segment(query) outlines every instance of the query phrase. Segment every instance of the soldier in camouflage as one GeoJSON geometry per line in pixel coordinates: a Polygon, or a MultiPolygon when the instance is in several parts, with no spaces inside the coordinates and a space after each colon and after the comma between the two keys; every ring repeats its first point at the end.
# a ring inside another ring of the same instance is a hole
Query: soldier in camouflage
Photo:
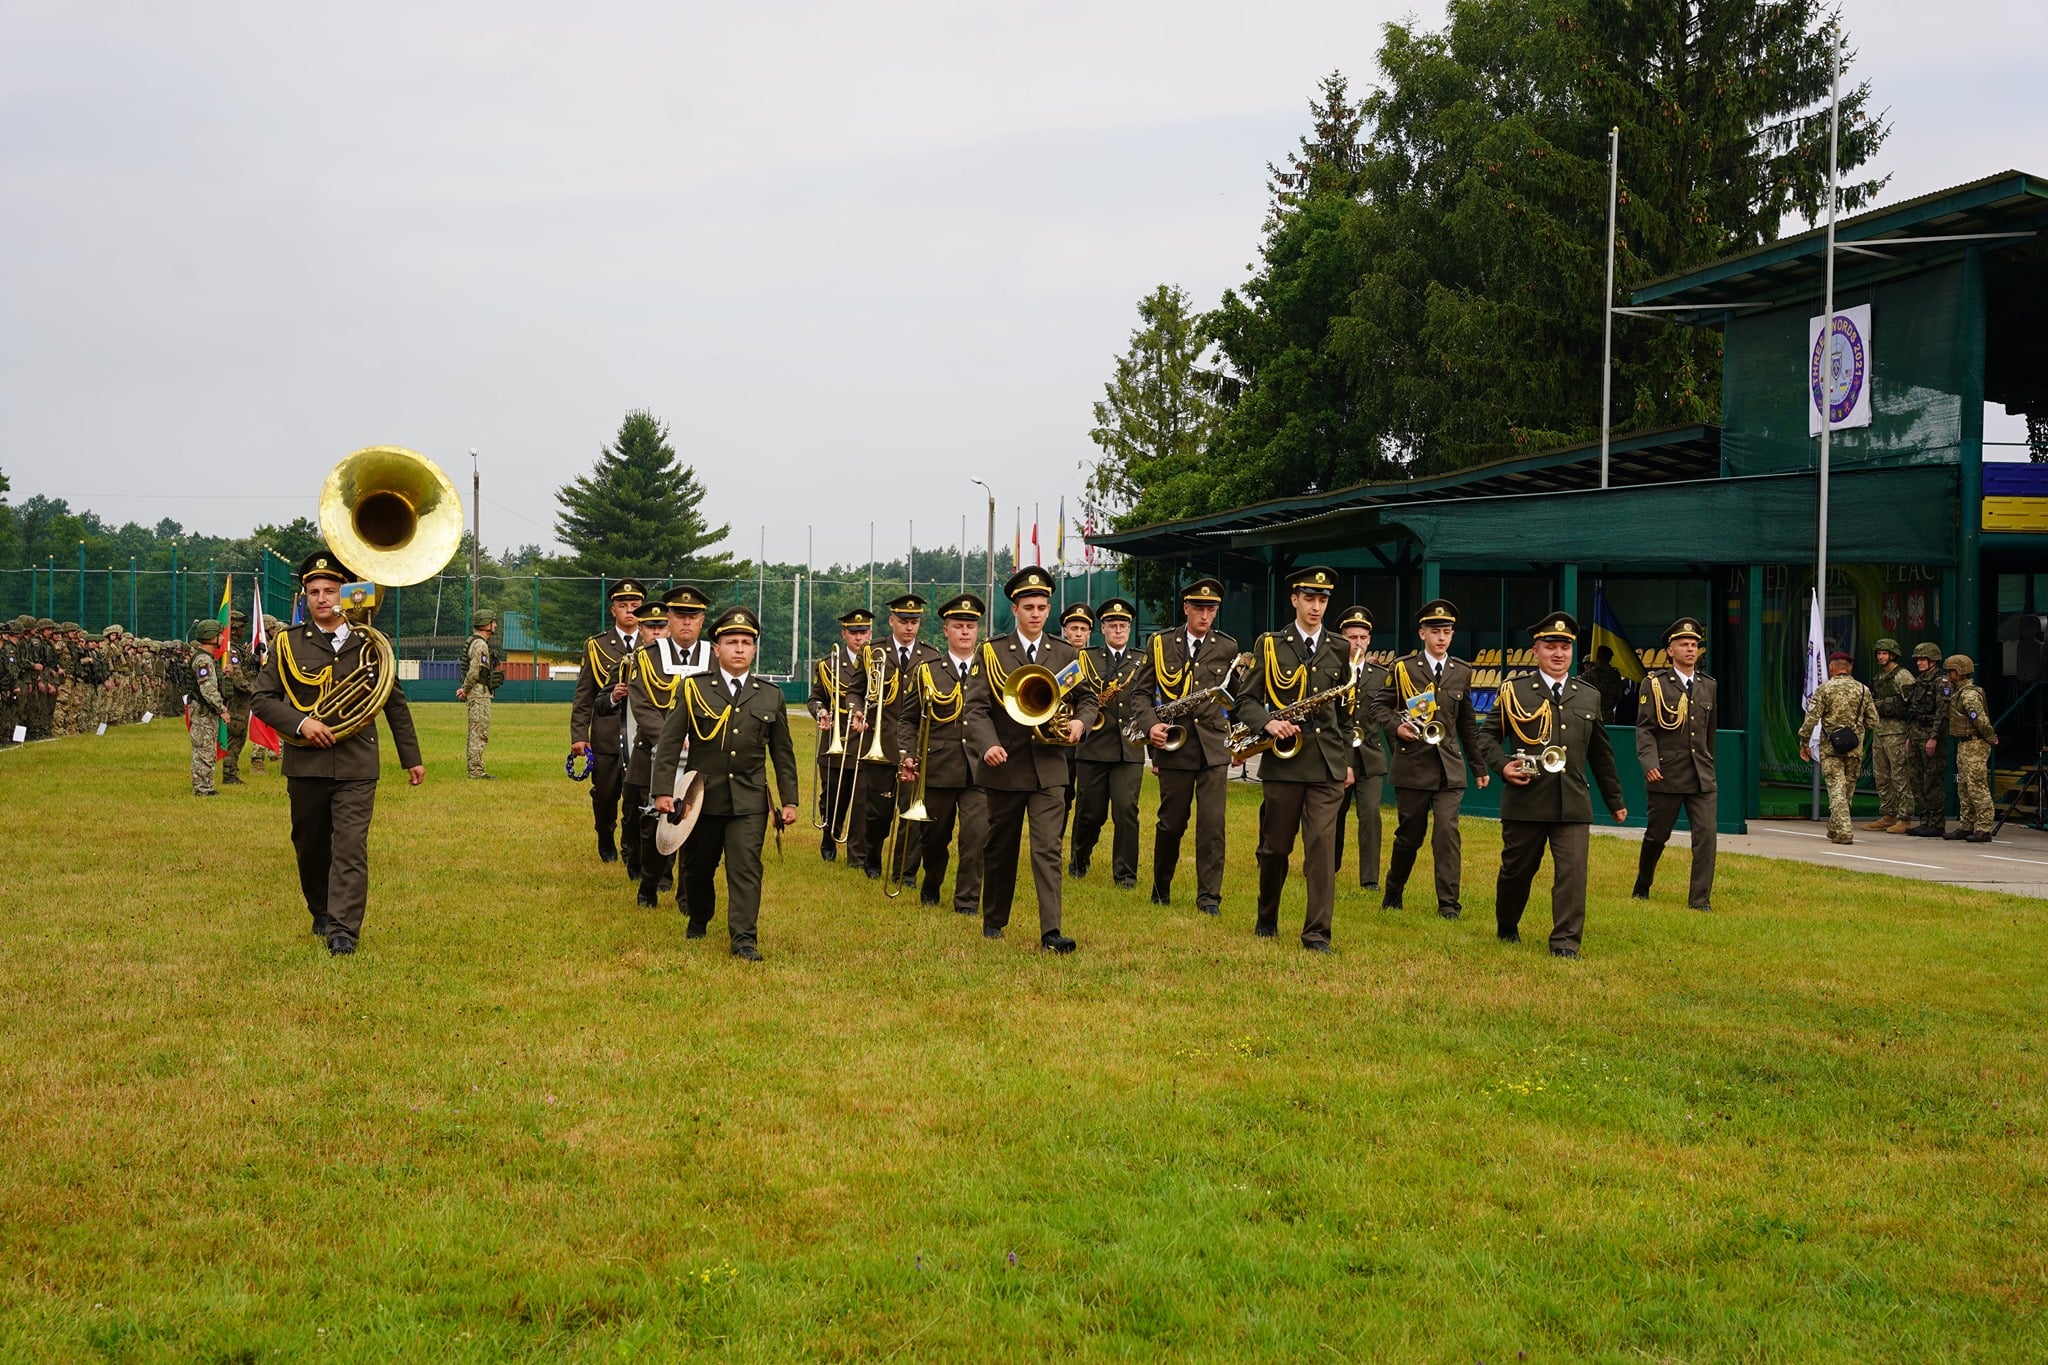
{"type": "Polygon", "coordinates": [[[1908,692],[1909,714],[1909,781],[1912,787],[1917,821],[1907,832],[1917,837],[1938,837],[1944,833],[1947,801],[1944,760],[1939,747],[1950,697],[1946,676],[1941,667],[1943,656],[1938,644],[1922,642],[1914,647],[1912,658],[1915,679],[1908,692]]]}
{"type": "Polygon", "coordinates": [[[1944,839],[1991,843],[1996,817],[1990,782],[1990,759],[1998,738],[1992,726],[1985,694],[1974,681],[1974,663],[1968,655],[1950,655],[1943,664],[1952,692],[1947,712],[1947,732],[1954,741],[1959,828],[1944,834],[1944,839]]]}
{"type": "Polygon", "coordinates": [[[18,617],[0,627],[0,748],[12,744],[14,728],[19,723],[20,705],[19,696],[21,665],[20,660],[20,634],[23,618],[18,617]]]}
{"type": "Polygon", "coordinates": [[[1866,735],[1880,720],[1869,690],[1851,674],[1853,659],[1847,652],[1835,651],[1828,660],[1829,677],[1809,697],[1800,731],[1802,760],[1812,762],[1817,724],[1822,776],[1827,790],[1829,840],[1841,844],[1853,843],[1851,815],[1854,792],[1860,774],[1862,749],[1866,735]]]}
{"type": "Polygon", "coordinates": [[[194,680],[187,716],[190,743],[193,795],[211,798],[217,794],[214,784],[215,761],[218,750],[218,723],[227,715],[228,703],[220,688],[217,662],[212,651],[223,630],[218,620],[205,619],[196,623],[193,631],[195,643],[190,653],[189,664],[194,680]]]}
{"type": "Polygon", "coordinates": [[[473,779],[491,780],[484,766],[484,750],[488,741],[493,693],[502,683],[502,662],[490,641],[498,629],[497,613],[489,609],[480,609],[473,614],[473,633],[467,644],[463,682],[456,691],[457,698],[466,701],[468,726],[467,753],[468,776],[473,779]]]}
{"type": "Polygon", "coordinates": [[[258,670],[242,640],[247,620],[246,613],[232,609],[224,648],[219,661],[220,689],[227,703],[227,738],[221,763],[221,785],[244,785],[240,772],[240,760],[247,738],[250,709],[258,670]]]}
{"type": "Polygon", "coordinates": [[[1906,833],[1913,827],[1915,792],[1910,779],[1910,694],[1914,677],[1901,662],[1899,642],[1888,637],[1875,642],[1876,669],[1871,689],[1879,720],[1872,743],[1873,776],[1880,803],[1879,817],[1863,826],[1868,831],[1906,833]]]}

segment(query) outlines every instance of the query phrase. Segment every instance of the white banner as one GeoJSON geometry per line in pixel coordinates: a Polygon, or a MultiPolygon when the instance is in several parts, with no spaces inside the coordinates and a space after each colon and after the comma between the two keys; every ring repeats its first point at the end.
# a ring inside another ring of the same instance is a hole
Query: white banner
{"type": "Polygon", "coordinates": [[[1871,308],[1868,304],[1836,312],[1829,346],[1822,348],[1823,318],[1817,315],[1809,319],[1809,348],[1807,374],[1809,436],[1820,435],[1823,406],[1827,412],[1830,426],[1833,430],[1871,425],[1871,308]]]}

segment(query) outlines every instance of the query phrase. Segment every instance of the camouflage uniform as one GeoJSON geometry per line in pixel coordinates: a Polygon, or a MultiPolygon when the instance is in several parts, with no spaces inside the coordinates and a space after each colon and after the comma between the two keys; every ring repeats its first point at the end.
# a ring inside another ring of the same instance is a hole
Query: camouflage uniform
{"type": "Polygon", "coordinates": [[[1908,832],[1922,836],[1938,835],[1944,832],[1947,801],[1944,760],[1938,749],[1950,696],[1939,647],[1924,641],[1913,649],[1916,675],[1908,690],[1909,776],[1918,823],[1908,832]],[[1918,671],[1919,661],[1926,660],[1930,666],[1924,671],[1918,671]],[[1933,755],[1927,752],[1930,741],[1936,746],[1933,755]]]}
{"type": "MultiPolygon", "coordinates": [[[[462,689],[467,707],[467,775],[473,779],[489,779],[484,764],[484,752],[489,736],[493,689],[497,675],[497,665],[489,639],[483,634],[473,634],[468,641],[462,689]]],[[[496,623],[496,613],[486,610],[475,613],[472,628],[479,630],[496,623]]]]}
{"type": "Polygon", "coordinates": [[[223,785],[241,785],[240,760],[247,739],[249,715],[257,674],[257,666],[240,640],[240,633],[246,623],[246,614],[234,610],[220,665],[220,689],[227,703],[227,738],[221,764],[223,785]]]}
{"type": "Polygon", "coordinates": [[[1864,828],[1874,830],[1890,829],[1902,833],[1911,826],[1915,805],[1915,791],[1911,781],[1910,751],[1911,743],[1909,694],[1915,680],[1907,668],[1898,662],[1901,653],[1895,639],[1879,639],[1875,650],[1887,653],[1894,659],[1890,667],[1879,671],[1870,686],[1879,719],[1872,745],[1873,776],[1880,803],[1879,817],[1864,828]]]}
{"type": "Polygon", "coordinates": [[[1828,797],[1828,838],[1839,843],[1853,842],[1851,815],[1854,792],[1860,774],[1863,740],[1880,719],[1868,688],[1849,674],[1830,677],[1815,690],[1808,702],[1800,735],[1813,741],[1811,752],[1818,754],[1828,797]],[[1857,745],[1849,753],[1837,755],[1829,741],[1829,734],[1842,728],[1855,731],[1857,745]],[[1817,721],[1821,731],[1813,733],[1817,721]]]}
{"type": "Polygon", "coordinates": [[[29,670],[25,675],[25,719],[30,739],[49,738],[54,734],[54,702],[57,683],[60,676],[59,657],[53,639],[56,624],[47,618],[37,618],[33,633],[23,641],[29,670]]]}
{"type": "Polygon", "coordinates": [[[218,664],[208,647],[220,637],[221,629],[217,621],[201,621],[195,631],[197,641],[190,652],[189,665],[195,680],[188,715],[193,791],[198,796],[215,796],[214,771],[218,745],[218,721],[229,708],[219,686],[218,664]]]}
{"type": "Polygon", "coordinates": [[[19,641],[18,637],[19,619],[0,629],[0,747],[11,744],[19,710],[18,692],[20,680],[19,641]]]}
{"type": "Polygon", "coordinates": [[[1996,817],[1990,782],[1990,761],[1997,736],[1992,726],[1987,699],[1973,679],[1974,665],[1968,656],[1957,654],[1945,659],[1944,670],[1955,672],[1963,679],[1951,698],[1947,714],[1947,731],[1954,741],[1960,828],[1943,836],[1950,839],[1967,838],[1974,842],[1989,842],[1996,817]]]}

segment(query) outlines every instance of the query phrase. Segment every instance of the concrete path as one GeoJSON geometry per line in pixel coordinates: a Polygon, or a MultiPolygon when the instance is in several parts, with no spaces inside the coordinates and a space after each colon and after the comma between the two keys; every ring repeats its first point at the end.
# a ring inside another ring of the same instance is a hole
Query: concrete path
{"type": "MultiPolygon", "coordinates": [[[[1827,841],[1824,823],[1794,820],[1751,820],[1748,835],[1721,834],[1718,847],[1723,852],[1780,858],[2038,898],[2048,898],[2048,834],[2009,822],[1990,845],[1855,830],[1855,843],[1843,847],[1827,841]]],[[[1659,873],[1669,875],[1675,857],[1681,882],[1688,838],[1681,830],[1668,845],[1659,873]]],[[[1594,824],[1594,832],[1640,841],[1643,831],[1594,824]]]]}

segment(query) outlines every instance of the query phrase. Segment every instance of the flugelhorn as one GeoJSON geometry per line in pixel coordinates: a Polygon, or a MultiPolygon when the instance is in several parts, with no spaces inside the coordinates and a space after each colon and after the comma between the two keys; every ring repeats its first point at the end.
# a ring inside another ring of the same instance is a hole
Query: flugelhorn
{"type": "Polygon", "coordinates": [[[1518,765],[1532,777],[1539,771],[1548,774],[1555,774],[1564,771],[1568,764],[1568,754],[1562,746],[1549,745],[1536,754],[1517,752],[1510,761],[1518,765]]]}
{"type": "MultiPolygon", "coordinates": [[[[395,652],[389,640],[371,624],[377,604],[376,585],[403,586],[425,581],[445,567],[460,543],[464,522],[458,494],[448,476],[427,457],[397,446],[374,446],[355,451],[329,470],[318,506],[320,528],[330,550],[365,581],[343,589],[344,613],[367,645],[357,668],[339,680],[323,669],[310,702],[297,697],[287,681],[287,696],[297,708],[326,725],[338,741],[372,725],[392,694],[397,674],[395,652]]],[[[312,681],[289,659],[289,645],[281,634],[286,678],[312,681]]],[[[295,733],[280,735],[287,743],[308,744],[295,733]]]]}

